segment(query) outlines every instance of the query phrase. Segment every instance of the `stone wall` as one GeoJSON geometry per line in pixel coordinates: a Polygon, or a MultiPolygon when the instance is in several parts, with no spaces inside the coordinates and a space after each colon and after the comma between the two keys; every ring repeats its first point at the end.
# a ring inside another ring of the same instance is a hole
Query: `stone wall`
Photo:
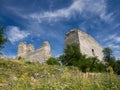
{"type": "Polygon", "coordinates": [[[79,44],[78,31],[76,30],[72,30],[66,34],[65,41],[66,44],[76,43],[79,44]]]}
{"type": "Polygon", "coordinates": [[[66,34],[65,40],[65,44],[67,45],[73,43],[78,43],[79,45],[79,46],[81,53],[91,57],[97,56],[99,60],[103,61],[101,60],[103,60],[103,55],[102,48],[96,40],[86,33],[80,30],[76,29],[75,29],[73,30],[72,30],[66,34]]]}
{"type": "Polygon", "coordinates": [[[52,57],[51,48],[49,42],[45,41],[41,47],[35,51],[34,48],[34,46],[30,44],[26,44],[25,42],[20,43],[18,47],[18,56],[17,54],[18,58],[20,56],[24,58],[28,61],[35,62],[43,63],[48,59],[51,57],[52,57]]]}

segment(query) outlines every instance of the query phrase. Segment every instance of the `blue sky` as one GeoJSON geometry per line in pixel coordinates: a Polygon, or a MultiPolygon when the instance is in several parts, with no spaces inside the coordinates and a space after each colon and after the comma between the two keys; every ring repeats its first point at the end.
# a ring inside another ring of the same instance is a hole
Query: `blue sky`
{"type": "Polygon", "coordinates": [[[19,43],[24,41],[28,43],[30,43],[34,45],[36,49],[40,47],[42,45],[43,41],[47,41],[51,44],[53,56],[58,56],[63,53],[64,43],[65,34],[71,29],[76,28],[78,28],[84,31],[89,34],[93,37],[100,43],[102,47],[106,47],[108,46],[112,48],[114,55],[118,58],[120,58],[120,0],[0,0],[0,24],[1,24],[6,27],[5,35],[7,36],[9,41],[8,41],[3,50],[3,54],[8,57],[15,57],[17,53],[17,48],[19,43]]]}

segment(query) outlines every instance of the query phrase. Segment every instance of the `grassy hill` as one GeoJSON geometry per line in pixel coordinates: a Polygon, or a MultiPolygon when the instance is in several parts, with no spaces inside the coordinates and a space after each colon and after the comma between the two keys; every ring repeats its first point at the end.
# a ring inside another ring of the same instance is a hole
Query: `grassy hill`
{"type": "Polygon", "coordinates": [[[24,60],[4,59],[0,59],[0,90],[120,90],[120,77],[113,74],[107,73],[83,73],[79,71],[76,67],[55,66],[46,65],[42,65],[37,63],[33,63],[22,61],[24,60]]]}

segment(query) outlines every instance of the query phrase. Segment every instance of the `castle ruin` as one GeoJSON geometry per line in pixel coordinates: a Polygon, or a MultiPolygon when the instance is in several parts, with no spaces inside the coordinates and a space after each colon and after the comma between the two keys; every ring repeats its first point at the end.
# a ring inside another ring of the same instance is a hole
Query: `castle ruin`
{"type": "MultiPolygon", "coordinates": [[[[103,50],[102,48],[96,40],[86,33],[78,29],[74,29],[70,31],[66,34],[65,41],[65,45],[68,45],[73,43],[77,43],[79,46],[79,50],[80,48],[81,53],[89,57],[96,57],[101,61],[103,61],[103,54],[102,50],[103,50]]],[[[49,42],[45,41],[41,47],[39,49],[35,50],[33,45],[31,44],[26,44],[25,42],[21,42],[18,47],[18,55],[16,56],[20,57],[18,56],[22,57],[31,62],[36,62],[43,63],[51,57],[52,57],[51,50],[51,48],[49,42]]]]}
{"type": "Polygon", "coordinates": [[[79,45],[79,46],[81,53],[89,57],[95,57],[95,56],[101,61],[103,61],[103,54],[102,50],[104,50],[102,48],[96,40],[91,37],[91,36],[84,32],[78,29],[74,29],[70,31],[66,34],[65,40],[65,44],[68,45],[74,43],[80,44],[79,45]]]}
{"type": "Polygon", "coordinates": [[[21,42],[18,47],[18,55],[16,56],[24,58],[28,61],[33,62],[45,63],[45,61],[49,59],[51,56],[52,58],[51,48],[49,42],[45,41],[41,47],[39,49],[35,50],[33,45],[32,44],[28,44],[25,42],[21,42]]]}

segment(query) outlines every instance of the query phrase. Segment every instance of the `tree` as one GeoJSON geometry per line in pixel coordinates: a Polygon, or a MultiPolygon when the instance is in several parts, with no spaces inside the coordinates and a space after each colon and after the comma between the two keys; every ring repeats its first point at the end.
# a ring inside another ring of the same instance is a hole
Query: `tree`
{"type": "Polygon", "coordinates": [[[103,51],[104,55],[104,60],[105,60],[107,64],[106,63],[107,67],[112,67],[115,73],[116,71],[117,73],[118,68],[118,64],[115,57],[113,55],[111,48],[107,47],[106,49],[105,47],[103,51]]]}
{"type": "Polygon", "coordinates": [[[120,60],[118,60],[116,61],[117,65],[116,73],[119,75],[120,75],[120,60]]]}
{"type": "Polygon", "coordinates": [[[52,57],[50,58],[46,61],[46,64],[51,65],[60,65],[59,61],[55,58],[52,57]]]}
{"type": "Polygon", "coordinates": [[[111,48],[107,47],[106,48],[105,47],[103,51],[104,55],[104,59],[106,62],[110,62],[111,58],[113,58],[113,56],[111,48]]]}
{"type": "Polygon", "coordinates": [[[68,44],[64,50],[64,54],[59,57],[59,59],[62,63],[64,65],[69,66],[73,66],[71,65],[75,66],[79,66],[78,65],[79,60],[83,60],[87,57],[86,56],[81,54],[81,52],[80,52],[78,44],[72,43],[74,44],[69,45],[68,44]]]}
{"type": "Polygon", "coordinates": [[[76,66],[77,67],[84,72],[88,71],[92,71],[99,72],[100,71],[101,72],[105,70],[105,65],[99,62],[100,61],[96,58],[98,57],[86,57],[86,55],[84,55],[80,52],[79,45],[77,44],[70,44],[72,45],[67,45],[65,49],[64,50],[64,54],[59,57],[59,59],[62,63],[63,65],[70,66],[76,66]]]}
{"type": "Polygon", "coordinates": [[[5,29],[1,24],[0,26],[0,51],[4,46],[4,45],[7,41],[7,39],[4,35],[4,29],[5,29]]]}
{"type": "Polygon", "coordinates": [[[90,62],[92,62],[88,59],[87,59],[86,55],[84,55],[80,52],[79,45],[75,43],[69,45],[68,44],[64,50],[64,54],[59,57],[60,62],[61,61],[63,65],[70,66],[76,66],[77,67],[84,72],[85,72],[87,71],[85,70],[90,68],[90,62]]]}
{"type": "Polygon", "coordinates": [[[1,49],[5,46],[3,45],[7,42],[7,38],[4,36],[4,32],[5,28],[1,25],[0,26],[0,51],[1,53],[1,49]]]}

